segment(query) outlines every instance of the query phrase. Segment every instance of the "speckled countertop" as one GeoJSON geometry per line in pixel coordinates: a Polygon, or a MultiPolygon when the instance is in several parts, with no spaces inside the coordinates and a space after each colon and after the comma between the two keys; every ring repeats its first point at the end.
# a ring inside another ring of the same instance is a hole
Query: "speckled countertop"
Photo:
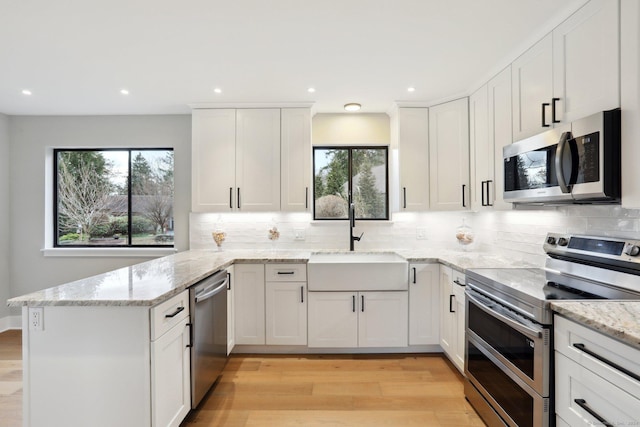
{"type": "MultiPolygon", "coordinates": [[[[235,263],[274,262],[308,262],[312,251],[288,250],[234,250],[226,251],[204,250],[191,250],[156,259],[25,295],[9,299],[7,304],[14,307],[29,306],[153,306],[179,293],[190,286],[218,270],[235,263]]],[[[494,267],[531,267],[526,262],[514,260],[492,254],[447,250],[430,249],[426,250],[393,251],[411,262],[439,262],[462,271],[471,268],[494,267]]],[[[313,251],[314,252],[345,252],[343,251],[313,251]]]]}
{"type": "Polygon", "coordinates": [[[551,303],[551,309],[569,319],[570,319],[608,335],[634,347],[640,349],[640,301],[618,301],[610,300],[608,301],[589,301],[579,302],[559,301],[551,303]]]}

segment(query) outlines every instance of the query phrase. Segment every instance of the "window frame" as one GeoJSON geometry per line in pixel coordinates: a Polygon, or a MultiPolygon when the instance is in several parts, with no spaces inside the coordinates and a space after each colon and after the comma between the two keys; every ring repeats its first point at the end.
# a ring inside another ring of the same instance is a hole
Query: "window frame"
{"type": "MultiPolygon", "coordinates": [[[[174,147],[142,147],[138,148],[122,147],[115,147],[103,148],[97,147],[95,148],[53,148],[53,190],[52,199],[53,203],[52,244],[52,249],[57,249],[72,250],[76,249],[83,250],[108,250],[121,249],[128,250],[160,249],[175,250],[175,234],[171,244],[132,244],[132,184],[131,176],[132,168],[132,152],[143,151],[170,151],[175,153],[174,147]],[[110,151],[128,152],[127,191],[127,229],[128,235],[127,244],[111,245],[61,245],[59,242],[58,230],[59,226],[58,221],[58,154],[61,152],[107,152],[110,151]]],[[[175,161],[173,170],[174,176],[174,190],[175,188],[175,161]]],[[[175,198],[172,202],[172,210],[176,211],[174,207],[175,198]]]]}
{"type": "Polygon", "coordinates": [[[321,150],[344,149],[348,150],[348,191],[348,198],[347,203],[350,205],[353,199],[353,174],[352,163],[353,159],[352,152],[359,149],[366,150],[374,149],[384,151],[385,163],[385,214],[384,218],[354,218],[358,221],[390,221],[389,190],[389,146],[373,145],[320,145],[312,147],[313,191],[312,190],[313,200],[313,221],[348,221],[350,218],[318,218],[316,215],[316,188],[315,184],[316,172],[316,150],[321,150]]]}

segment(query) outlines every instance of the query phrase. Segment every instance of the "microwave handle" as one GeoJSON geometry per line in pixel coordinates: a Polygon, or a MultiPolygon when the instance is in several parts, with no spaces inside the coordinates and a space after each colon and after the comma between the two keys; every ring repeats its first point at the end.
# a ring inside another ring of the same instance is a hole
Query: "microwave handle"
{"type": "Polygon", "coordinates": [[[564,178],[563,162],[562,162],[565,149],[567,148],[567,143],[571,136],[571,132],[563,132],[559,141],[557,145],[555,157],[555,165],[557,180],[562,193],[570,193],[570,189],[564,178]]]}

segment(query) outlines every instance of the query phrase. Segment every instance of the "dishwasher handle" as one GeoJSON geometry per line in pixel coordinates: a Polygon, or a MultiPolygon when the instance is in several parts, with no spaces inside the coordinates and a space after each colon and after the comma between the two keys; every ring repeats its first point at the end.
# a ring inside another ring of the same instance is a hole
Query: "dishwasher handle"
{"type": "Polygon", "coordinates": [[[214,285],[207,288],[203,291],[199,293],[196,293],[195,298],[195,304],[206,300],[212,297],[226,289],[229,281],[228,276],[226,276],[225,279],[220,282],[215,283],[214,285]],[[214,288],[212,287],[218,284],[220,285],[214,288]]]}

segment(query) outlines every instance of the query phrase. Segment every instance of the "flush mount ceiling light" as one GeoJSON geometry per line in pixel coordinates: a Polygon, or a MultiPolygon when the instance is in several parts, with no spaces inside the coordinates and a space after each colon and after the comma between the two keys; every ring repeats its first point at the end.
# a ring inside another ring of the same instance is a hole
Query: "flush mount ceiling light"
{"type": "Polygon", "coordinates": [[[357,111],[361,109],[361,104],[357,103],[349,103],[344,105],[344,108],[346,111],[353,112],[357,111]]]}
{"type": "Polygon", "coordinates": [[[307,90],[307,92],[312,93],[313,93],[317,90],[315,88],[311,87],[310,86],[307,90]]]}
{"type": "Polygon", "coordinates": [[[215,89],[214,87],[214,91],[217,95],[218,94],[222,93],[222,90],[221,89],[216,87],[215,89]]]}
{"type": "Polygon", "coordinates": [[[126,89],[121,89],[120,92],[123,95],[129,95],[129,91],[126,89]]]}
{"type": "Polygon", "coordinates": [[[415,90],[415,87],[408,87],[407,90],[409,92],[415,92],[416,88],[415,90]]]}
{"type": "Polygon", "coordinates": [[[27,96],[32,95],[32,92],[30,90],[26,89],[25,89],[21,91],[22,94],[27,96]]]}

